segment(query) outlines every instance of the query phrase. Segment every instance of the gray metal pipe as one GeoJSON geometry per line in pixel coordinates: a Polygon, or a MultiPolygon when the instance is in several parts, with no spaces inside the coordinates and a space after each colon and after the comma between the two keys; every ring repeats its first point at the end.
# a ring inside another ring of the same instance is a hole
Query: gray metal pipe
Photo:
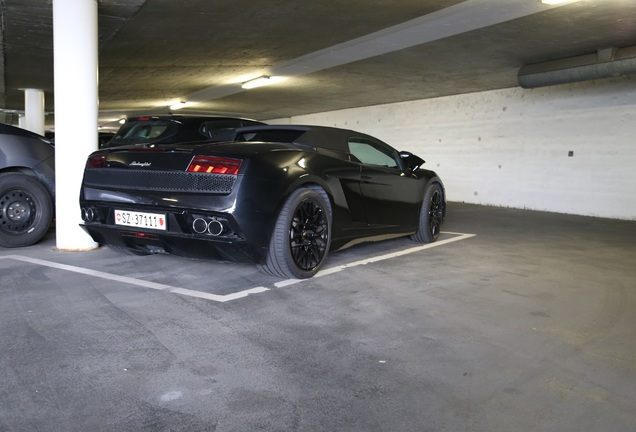
{"type": "Polygon", "coordinates": [[[636,46],[619,50],[611,48],[611,49],[600,50],[595,54],[537,64],[525,65],[519,70],[518,79],[520,86],[524,88],[532,88],[585,81],[620,76],[636,75],[636,46]]]}

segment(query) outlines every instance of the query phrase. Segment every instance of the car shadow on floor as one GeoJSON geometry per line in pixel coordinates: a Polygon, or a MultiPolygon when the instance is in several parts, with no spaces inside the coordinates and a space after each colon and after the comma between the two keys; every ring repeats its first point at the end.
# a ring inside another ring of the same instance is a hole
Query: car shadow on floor
{"type": "MultiPolygon", "coordinates": [[[[125,255],[104,247],[82,252],[64,252],[56,249],[54,228],[39,244],[27,248],[7,249],[0,250],[0,258],[14,259],[36,265],[83,274],[87,277],[99,277],[120,284],[156,287],[187,295],[199,296],[219,301],[237,298],[238,293],[260,292],[273,287],[293,283],[261,273],[255,265],[210,260],[185,258],[167,254],[143,256],[125,255]]],[[[369,259],[399,259],[399,253],[416,248],[423,245],[412,241],[407,237],[384,241],[359,244],[344,250],[331,253],[328,257],[322,272],[327,274],[369,259]]],[[[438,243],[450,238],[457,234],[441,233],[438,243]]]]}

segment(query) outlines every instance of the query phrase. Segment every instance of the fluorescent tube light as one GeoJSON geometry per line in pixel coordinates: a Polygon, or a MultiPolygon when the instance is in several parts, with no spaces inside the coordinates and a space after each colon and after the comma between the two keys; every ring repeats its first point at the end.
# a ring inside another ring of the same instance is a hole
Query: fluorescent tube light
{"type": "Polygon", "coordinates": [[[285,77],[279,76],[261,76],[259,77],[242,83],[241,87],[244,89],[250,89],[279,82],[285,79],[285,77]]]}
{"type": "Polygon", "coordinates": [[[577,0],[541,0],[542,3],[548,5],[556,5],[565,3],[579,1],[577,0]]]}
{"type": "Polygon", "coordinates": [[[183,108],[188,105],[188,103],[183,101],[181,101],[177,103],[170,106],[170,110],[177,110],[183,108]]]}
{"type": "Polygon", "coordinates": [[[241,87],[244,89],[250,89],[258,87],[267,85],[271,83],[271,77],[267,76],[260,76],[260,77],[253,79],[243,83],[241,87]]]}

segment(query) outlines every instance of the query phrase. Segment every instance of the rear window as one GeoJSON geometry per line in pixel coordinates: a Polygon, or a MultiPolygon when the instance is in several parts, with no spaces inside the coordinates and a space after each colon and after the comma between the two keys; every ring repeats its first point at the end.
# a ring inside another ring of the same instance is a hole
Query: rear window
{"type": "Polygon", "coordinates": [[[175,128],[169,122],[149,121],[145,121],[141,122],[133,122],[123,125],[118,131],[112,141],[114,142],[127,143],[151,142],[155,140],[163,139],[176,132],[175,128]]]}

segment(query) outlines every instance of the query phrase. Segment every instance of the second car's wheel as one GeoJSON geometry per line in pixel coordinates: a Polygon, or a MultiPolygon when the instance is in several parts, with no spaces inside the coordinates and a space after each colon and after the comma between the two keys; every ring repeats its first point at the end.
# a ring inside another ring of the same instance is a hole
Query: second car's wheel
{"type": "Polygon", "coordinates": [[[329,199],[325,191],[318,187],[297,189],[289,197],[283,206],[276,222],[270,242],[268,254],[265,264],[258,266],[261,270],[268,274],[279,277],[301,279],[311,277],[316,274],[328,254],[331,240],[331,208],[329,199]]]}
{"type": "Polygon", "coordinates": [[[52,199],[48,190],[38,179],[30,175],[21,173],[2,173],[0,177],[0,246],[7,247],[22,247],[32,245],[41,239],[48,231],[53,215],[53,206],[52,199]]]}
{"type": "Polygon", "coordinates": [[[428,243],[433,242],[437,239],[440,233],[444,217],[444,200],[442,188],[439,183],[433,183],[426,190],[422,204],[417,232],[410,237],[415,241],[428,243]]]}

